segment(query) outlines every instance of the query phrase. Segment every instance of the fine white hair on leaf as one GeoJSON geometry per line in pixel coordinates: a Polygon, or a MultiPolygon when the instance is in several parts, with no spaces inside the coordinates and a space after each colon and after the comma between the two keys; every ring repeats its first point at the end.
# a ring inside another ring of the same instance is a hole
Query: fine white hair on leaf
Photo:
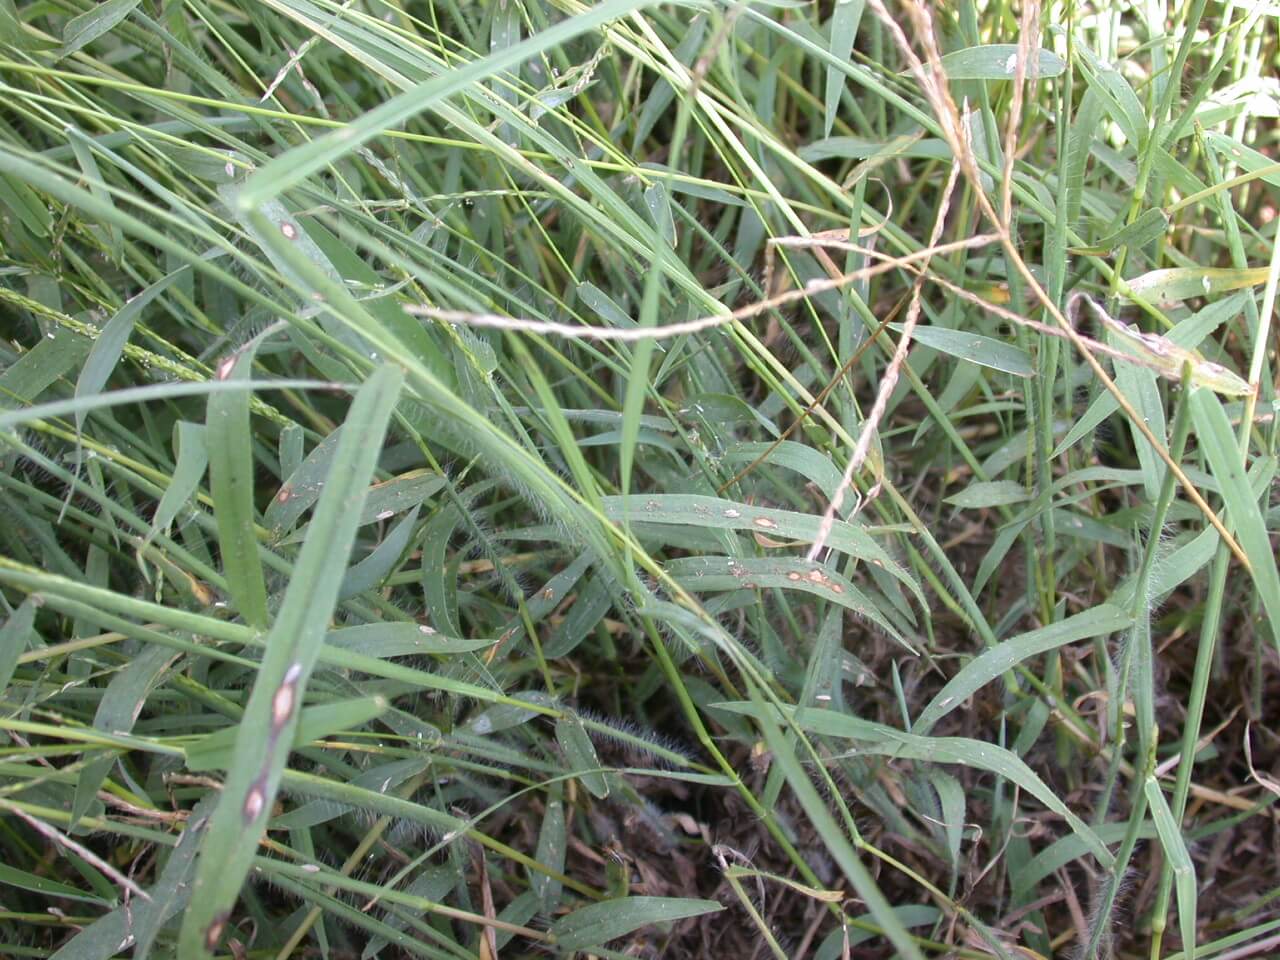
{"type": "Polygon", "coordinates": [[[588,733],[593,740],[610,743],[633,755],[642,755],[654,761],[657,767],[670,768],[670,761],[660,753],[651,751],[649,747],[679,755],[691,761],[696,754],[687,743],[672,735],[660,732],[629,719],[608,716],[587,708],[578,708],[578,715],[594,722],[588,733]]]}

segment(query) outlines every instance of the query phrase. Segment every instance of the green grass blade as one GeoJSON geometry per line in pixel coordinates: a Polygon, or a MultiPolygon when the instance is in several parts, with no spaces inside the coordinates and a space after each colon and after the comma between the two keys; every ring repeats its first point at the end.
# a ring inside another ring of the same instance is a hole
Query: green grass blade
{"type": "Polygon", "coordinates": [[[585,13],[557,24],[498,53],[451,70],[385,102],[342,130],[313,141],[271,161],[253,174],[239,194],[238,204],[242,210],[253,210],[387,130],[392,129],[470,86],[518,65],[552,48],[645,6],[651,0],[607,0],[585,13]]]}
{"type": "Polygon", "coordinates": [[[1031,657],[1083,640],[1118,632],[1127,628],[1132,622],[1130,615],[1118,608],[1103,604],[1036,630],[1010,638],[985,651],[964,666],[934,697],[918,716],[912,728],[914,734],[925,736],[939,720],[958,707],[985,685],[1031,657]]]}
{"type": "MultiPolygon", "coordinates": [[[[1214,476],[1220,484],[1228,516],[1252,568],[1252,576],[1263,607],[1271,624],[1280,624],[1280,572],[1260,508],[1241,463],[1240,452],[1234,441],[1234,434],[1229,420],[1217,396],[1208,389],[1194,389],[1190,399],[1192,415],[1197,437],[1214,476]]],[[[1280,632],[1273,629],[1271,633],[1274,641],[1280,645],[1280,632]]]]}
{"type": "Polygon", "coordinates": [[[576,950],[600,946],[650,924],[669,922],[723,910],[724,906],[716,901],[659,897],[629,897],[588,905],[561,918],[552,925],[551,932],[557,946],[565,950],[576,950]]]}
{"type": "Polygon", "coordinates": [[[1195,867],[1186,846],[1180,829],[1174,818],[1158,781],[1154,776],[1147,776],[1143,785],[1158,837],[1166,858],[1172,868],[1178,904],[1179,922],[1183,940],[1183,955],[1189,960],[1194,960],[1196,943],[1197,919],[1197,887],[1195,867]]]}
{"type": "MultiPolygon", "coordinates": [[[[210,464],[210,492],[214,502],[222,569],[232,601],[246,622],[264,630],[268,622],[266,586],[258,546],[255,498],[255,463],[252,445],[250,395],[248,391],[210,393],[207,407],[205,431],[210,464]]],[[[255,353],[251,348],[231,360],[226,378],[248,379],[255,353]]]]}
{"type": "Polygon", "coordinates": [[[389,418],[399,398],[402,375],[396,367],[380,367],[355,396],[335,458],[335,471],[318,502],[317,513],[277,618],[236,740],[236,753],[202,849],[193,890],[193,904],[184,917],[181,934],[182,950],[192,956],[215,951],[265,825],[287,761],[306,683],[318,657],[354,537],[361,503],[372,474],[389,418]]]}

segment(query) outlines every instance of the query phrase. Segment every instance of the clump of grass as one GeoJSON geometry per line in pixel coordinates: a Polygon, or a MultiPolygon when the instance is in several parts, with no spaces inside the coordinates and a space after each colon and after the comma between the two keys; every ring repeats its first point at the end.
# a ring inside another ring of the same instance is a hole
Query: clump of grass
{"type": "Polygon", "coordinates": [[[1263,5],[840,1],[833,4],[454,3],[0,1],[0,489],[2,953],[14,956],[680,956],[1245,957],[1274,953],[1277,717],[1274,311],[1277,286],[1275,14],[1263,5]]]}

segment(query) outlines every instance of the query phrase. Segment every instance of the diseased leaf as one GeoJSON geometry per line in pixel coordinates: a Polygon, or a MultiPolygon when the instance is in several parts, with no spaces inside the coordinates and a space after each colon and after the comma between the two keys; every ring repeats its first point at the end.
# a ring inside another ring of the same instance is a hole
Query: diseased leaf
{"type": "MultiPolygon", "coordinates": [[[[1019,49],[1018,44],[991,44],[965,48],[943,55],[940,61],[949,80],[1013,80],[1017,72],[1019,49]]],[[[1033,52],[1031,60],[1023,68],[1028,79],[1049,79],[1061,75],[1066,67],[1065,61],[1050,50],[1041,49],[1033,52]]]]}
{"type": "Polygon", "coordinates": [[[359,511],[382,444],[384,433],[400,393],[402,374],[395,366],[378,367],[358,392],[346,420],[347,429],[336,451],[333,475],[320,498],[308,538],[302,548],[237,734],[229,771],[202,850],[193,889],[192,905],[185,915],[180,936],[181,951],[192,957],[216,948],[235,903],[271,809],[292,745],[307,681],[318,658],[345,569],[330,558],[349,555],[358,524],[359,511]]]}
{"type": "Polygon", "coordinates": [[[412,623],[390,622],[347,627],[328,633],[325,639],[326,645],[372,657],[384,658],[408,655],[457,654],[483,650],[493,645],[494,640],[482,638],[469,639],[443,636],[430,626],[412,623]]]}
{"type": "Polygon", "coordinates": [[[1197,267],[1179,267],[1150,271],[1127,281],[1128,288],[1134,294],[1154,303],[1173,302],[1213,295],[1265,283],[1269,270],[1264,267],[1245,269],[1197,267]]]}
{"type": "Polygon", "coordinates": [[[667,571],[693,592],[770,588],[801,591],[838,604],[867,618],[908,649],[913,649],[901,631],[887,620],[887,611],[851,582],[827,566],[801,559],[768,559],[700,556],[676,559],[668,562],[667,571]]]}
{"type": "MultiPolygon", "coordinates": [[[[620,520],[626,511],[633,522],[686,525],[709,528],[747,531],[777,540],[792,540],[811,544],[821,529],[821,517],[790,511],[771,509],[704,496],[666,494],[653,496],[605,497],[603,501],[606,517],[620,520]]],[[[915,580],[898,564],[858,524],[836,520],[824,540],[828,546],[885,569],[907,586],[923,602],[923,595],[915,580]]]]}

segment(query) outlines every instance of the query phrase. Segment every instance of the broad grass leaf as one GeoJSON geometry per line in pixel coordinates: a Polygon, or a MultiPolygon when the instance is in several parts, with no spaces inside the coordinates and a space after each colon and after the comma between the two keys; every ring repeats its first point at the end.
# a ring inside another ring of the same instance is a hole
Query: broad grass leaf
{"type": "MultiPolygon", "coordinates": [[[[1159,441],[1167,445],[1167,427],[1163,399],[1160,393],[1155,372],[1147,368],[1121,362],[1116,364],[1115,383],[1134,410],[1159,441]]],[[[1166,469],[1165,465],[1152,445],[1140,431],[1135,422],[1125,417],[1138,458],[1143,477],[1143,486],[1147,500],[1152,503],[1156,501],[1166,469]]],[[[1119,347],[1117,332],[1108,329],[1108,338],[1112,346],[1119,347]]]]}
{"type": "MultiPolygon", "coordinates": [[[[655,341],[647,337],[633,347],[624,397],[620,430],[619,463],[620,488],[624,496],[631,491],[634,458],[646,396],[649,389],[651,359],[655,341]]],[[[646,277],[641,304],[640,327],[651,328],[658,323],[658,307],[663,289],[662,271],[656,267],[663,257],[662,240],[669,246],[675,245],[675,229],[666,195],[660,184],[655,183],[645,191],[645,202],[656,228],[653,240],[654,267],[646,277]]],[[[624,515],[624,523],[631,519],[624,515]]]]}
{"type": "MultiPolygon", "coordinates": [[[[704,496],[679,494],[659,495],[603,498],[604,514],[610,519],[620,519],[628,513],[633,521],[649,523],[747,531],[776,540],[791,540],[811,544],[819,533],[822,517],[790,511],[767,508],[704,496]]],[[[885,569],[910,589],[923,604],[923,595],[916,580],[908,573],[858,524],[837,520],[826,537],[826,544],[837,550],[885,569]]]]}
{"type": "MultiPolygon", "coordinates": [[[[1159,558],[1148,580],[1148,599],[1154,604],[1207,566],[1217,550],[1219,535],[1213,527],[1207,527],[1167,555],[1159,558]]],[[[1270,487],[1276,471],[1274,461],[1258,460],[1250,470],[1249,477],[1250,486],[1259,502],[1270,487]]],[[[1110,598],[1112,604],[1126,610],[1132,607],[1136,576],[1123,581],[1110,598]]],[[[1210,489],[1209,482],[1203,482],[1200,487],[1206,490],[1210,489]]]]}
{"type": "MultiPolygon", "coordinates": [[[[655,81],[639,110],[635,126],[634,145],[637,149],[648,138],[659,121],[666,116],[675,97],[675,92],[669,81],[663,78],[655,81]]],[[[672,52],[676,60],[687,67],[692,66],[705,38],[708,21],[706,15],[698,15],[689,22],[679,43],[672,52]]]]}
{"type": "Polygon", "coordinates": [[[1115,66],[1102,62],[1086,44],[1076,44],[1075,49],[1087,83],[1090,89],[1097,92],[1102,108],[1121,129],[1129,143],[1136,149],[1145,143],[1149,126],[1144,108],[1133,88],[1115,66]]]}
{"type": "Polygon", "coordinates": [[[99,896],[91,894],[81,889],[47,877],[36,875],[4,863],[0,863],[0,886],[6,886],[54,897],[97,906],[105,905],[103,899],[99,896]]]}
{"type": "MultiPolygon", "coordinates": [[[[423,470],[413,470],[372,485],[367,492],[360,516],[360,525],[364,526],[379,521],[385,521],[394,516],[413,510],[429,502],[446,484],[445,478],[431,471],[423,470]]],[[[304,496],[311,498],[304,506],[309,505],[319,494],[319,487],[314,486],[315,481],[304,474],[298,474],[299,487],[290,487],[291,490],[301,490],[310,482],[313,488],[304,496]]],[[[279,539],[281,544],[291,544],[304,540],[308,529],[304,525],[279,539]]],[[[266,515],[268,519],[274,517],[270,507],[266,515]]]]}
{"type": "Polygon", "coordinates": [[[911,729],[915,735],[925,735],[941,719],[984,686],[1031,657],[1078,641],[1125,630],[1132,624],[1131,616],[1117,607],[1102,604],[1049,625],[1005,640],[981,653],[962,668],[934,697],[920,713],[911,729]]]}
{"type": "MultiPolygon", "coordinates": [[[[559,785],[554,785],[549,790],[542,821],[539,827],[539,837],[535,855],[537,860],[544,865],[553,873],[563,873],[568,846],[564,803],[559,785]]],[[[530,888],[538,898],[540,912],[551,915],[560,899],[563,886],[550,874],[531,871],[529,875],[530,888]]]]}
{"type": "Polygon", "coordinates": [[[449,543],[457,528],[463,524],[462,507],[456,503],[448,503],[425,525],[420,541],[421,563],[421,580],[426,613],[432,625],[445,632],[454,635],[462,635],[458,614],[457,590],[458,558],[448,559],[449,543]]]}
{"type": "MultiPolygon", "coordinates": [[[[516,702],[509,702],[496,704],[479,713],[468,722],[467,727],[474,734],[484,736],[502,732],[521,725],[546,711],[530,709],[521,706],[516,702]]],[[[552,706],[553,701],[547,694],[540,691],[525,691],[513,695],[512,700],[523,701],[545,708],[552,706]]]]}
{"type": "Polygon", "coordinates": [[[614,600],[603,573],[597,573],[589,578],[578,591],[572,604],[561,621],[552,628],[551,634],[543,643],[544,656],[549,660],[568,656],[581,643],[603,618],[613,605],[614,600]]]}
{"type": "Polygon", "coordinates": [[[487,638],[459,638],[444,636],[429,626],[403,622],[385,622],[346,627],[328,633],[325,639],[326,645],[371,657],[384,658],[411,655],[453,655],[478,651],[492,646],[495,641],[487,638]]]}
{"type": "Polygon", "coordinates": [[[765,710],[770,711],[769,723],[780,709],[784,719],[809,732],[857,741],[856,752],[923,761],[929,763],[952,763],[986,770],[1011,781],[1066,820],[1102,865],[1109,868],[1114,859],[1091,828],[1060,799],[1027,764],[1006,749],[993,744],[962,737],[932,737],[903,732],[888,726],[822,709],[766,706],[749,701],[715,704],[717,708],[753,717],[759,722],[765,710]]]}
{"type": "MultiPolygon", "coordinates": [[[[913,338],[916,342],[956,358],[1023,378],[1035,377],[1035,366],[1031,357],[1026,351],[1003,341],[968,331],[933,325],[920,325],[915,328],[913,338]]],[[[890,324],[891,328],[901,330],[900,325],[890,324]]]]}
{"type": "Polygon", "coordinates": [[[1280,622],[1280,574],[1268,531],[1258,503],[1242,465],[1240,452],[1234,441],[1234,430],[1218,398],[1209,389],[1193,389],[1190,399],[1194,427],[1202,450],[1220,487],[1229,522],[1252,568],[1252,577],[1272,628],[1271,634],[1274,641],[1280,645],[1280,632],[1275,628],[1280,622]]]}
{"type": "Polygon", "coordinates": [[[976,481],[967,486],[964,490],[945,498],[944,502],[960,508],[972,509],[977,508],[989,508],[1025,502],[1031,499],[1032,495],[1023,484],[1012,481],[976,481]]]}
{"type": "MultiPolygon", "coordinates": [[[[1016,74],[1019,49],[1018,44],[990,44],[965,48],[943,55],[941,61],[943,71],[950,80],[1013,80],[1016,74]]],[[[1032,52],[1033,62],[1024,67],[1026,78],[1031,79],[1050,79],[1063,73],[1067,64],[1062,59],[1050,50],[1040,49],[1032,52]]]]}
{"type": "Polygon", "coordinates": [[[48,207],[29,186],[16,178],[0,172],[0,208],[6,208],[36,237],[46,237],[52,226],[52,217],[48,207]]]}
{"type": "Polygon", "coordinates": [[[33,401],[71,369],[84,360],[94,343],[89,338],[69,331],[61,331],[45,336],[0,373],[0,409],[11,407],[16,399],[29,402],[33,401]]]}
{"type": "Polygon", "coordinates": [[[1280,170],[1276,170],[1276,163],[1274,159],[1242,143],[1232,136],[1215,131],[1206,130],[1204,134],[1205,142],[1225,158],[1251,173],[1259,171],[1268,171],[1259,178],[1273,185],[1280,186],[1280,170]]]}
{"type": "Polygon", "coordinates": [[[1258,285],[1266,282],[1269,268],[1263,267],[1245,269],[1200,267],[1177,267],[1150,271],[1127,281],[1128,288],[1131,293],[1153,303],[1173,302],[1198,298],[1258,285]]]}
{"type": "Polygon", "coordinates": [[[24,653],[34,632],[34,621],[38,603],[36,598],[28,596],[0,627],[0,695],[7,691],[20,656],[24,653]]]}
{"type": "MultiPolygon", "coordinates": [[[[434,866],[428,865],[420,870],[406,889],[406,893],[436,903],[442,902],[459,881],[455,871],[448,865],[434,866]]],[[[366,944],[361,954],[361,960],[370,960],[380,955],[391,943],[384,937],[375,933],[366,944]]],[[[389,914],[386,921],[386,926],[399,931],[405,931],[409,925],[404,917],[389,914]]]]}
{"type": "MultiPolygon", "coordinates": [[[[1065,866],[1082,857],[1089,855],[1089,850],[1081,837],[1075,834],[1069,834],[1058,838],[1041,850],[1011,873],[1010,884],[1015,897],[1021,897],[1034,890],[1048,877],[1054,875],[1065,866]]],[[[1127,822],[1117,821],[1095,825],[1095,832],[1103,842],[1110,845],[1120,843],[1129,827],[1127,822]]],[[[1152,840],[1157,834],[1152,822],[1146,821],[1139,828],[1139,838],[1152,840]]]]}
{"type": "Polygon", "coordinates": [[[833,158],[882,161],[898,157],[921,159],[948,160],[953,156],[949,147],[944,140],[922,137],[918,133],[884,141],[847,136],[828,136],[799,148],[798,155],[812,164],[833,158]]]}
{"type": "Polygon", "coordinates": [[[133,900],[120,906],[83,929],[52,955],[51,960],[108,960],[119,955],[122,949],[132,945],[134,960],[146,960],[161,928],[186,907],[190,896],[190,879],[197,849],[208,822],[209,801],[201,801],[190,813],[187,824],[150,891],[151,900],[133,900]]]}
{"type": "MultiPolygon", "coordinates": [[[[659,235],[668,246],[674,248],[677,242],[676,228],[671,209],[671,205],[664,184],[660,182],[647,187],[644,192],[644,206],[659,235]]],[[[650,275],[658,277],[662,275],[660,270],[653,270],[650,275]]],[[[654,340],[641,341],[641,344],[648,343],[651,347],[654,340]]]]}
{"type": "MultiPolygon", "coordinates": [[[[808,773],[795,755],[793,743],[789,742],[780,726],[777,708],[757,700],[729,705],[716,705],[752,717],[763,732],[764,739],[772,754],[773,762],[778,765],[812,826],[822,840],[827,852],[841,869],[883,933],[906,960],[923,960],[923,956],[850,841],[830,811],[828,802],[815,788],[808,773]]],[[[829,712],[808,709],[804,713],[829,712]]]]}
{"type": "Polygon", "coordinates": [[[406,517],[400,520],[370,554],[348,569],[339,592],[339,599],[344,600],[376,588],[391,574],[403,557],[416,530],[419,507],[415,505],[406,517]]]}
{"type": "MultiPolygon", "coordinates": [[[[135,324],[148,304],[189,271],[189,267],[183,266],[149,286],[126,302],[103,327],[92,347],[76,384],[76,397],[81,398],[95,395],[101,391],[117,364],[135,324]]],[[[84,413],[77,410],[76,419],[77,431],[83,427],[84,413]]]]}
{"type": "MultiPolygon", "coordinates": [[[[792,471],[815,485],[829,500],[833,499],[841,481],[841,470],[821,451],[797,441],[785,440],[777,444],[765,442],[738,442],[727,447],[722,459],[727,463],[742,467],[750,465],[762,456],[768,455],[755,469],[761,469],[772,466],[792,471]]],[[[855,504],[846,504],[843,513],[846,517],[855,504]]]]}
{"type": "Polygon", "coordinates": [[[1159,782],[1154,776],[1147,776],[1143,785],[1158,839],[1172,869],[1178,905],[1179,925],[1182,936],[1184,960],[1194,960],[1198,925],[1197,910],[1198,891],[1195,865],[1187,849],[1181,827],[1174,818],[1159,782]]]}
{"type": "Polygon", "coordinates": [[[645,161],[639,164],[640,169],[651,171],[658,177],[663,178],[666,186],[671,194],[679,194],[710,201],[721,206],[732,206],[741,207],[747,205],[742,197],[723,188],[713,185],[715,181],[705,181],[695,182],[690,180],[687,174],[679,179],[667,179],[672,174],[680,173],[666,165],[651,161],[645,161]]]}
{"type": "MultiPolygon", "coordinates": [[[[352,787],[384,794],[424,771],[431,762],[423,757],[378,764],[355,775],[350,781],[352,787]]],[[[273,829],[303,830],[321,825],[358,809],[355,805],[335,803],[329,800],[314,800],[302,804],[273,819],[271,823],[273,829]]]]}
{"type": "Polygon", "coordinates": [[[946,839],[947,847],[953,869],[953,877],[961,865],[961,848],[965,827],[966,797],[965,790],[958,779],[943,770],[930,770],[929,780],[937,794],[942,815],[940,827],[946,839]]]}
{"type": "MultiPolygon", "coordinates": [[[[865,0],[838,0],[834,6],[830,22],[830,53],[836,61],[845,62],[849,60],[865,6],[865,0]]],[[[833,128],[841,97],[848,81],[845,74],[828,64],[826,71],[824,106],[823,137],[829,137],[833,128]]]]}
{"type": "Polygon", "coordinates": [[[722,904],[712,900],[660,897],[628,897],[590,904],[559,918],[551,927],[550,931],[557,946],[563,950],[578,950],[600,946],[647,926],[718,912],[724,909],[722,904]]]}
{"type": "MultiPolygon", "coordinates": [[[[305,707],[300,711],[289,748],[295,748],[343,731],[359,729],[383,714],[388,709],[388,703],[384,697],[375,696],[305,707]]],[[[186,748],[186,765],[188,770],[199,772],[217,769],[230,769],[237,760],[237,744],[241,727],[231,726],[205,736],[186,748]]]]}
{"type": "MultiPolygon", "coordinates": [[[[231,600],[244,620],[255,627],[265,628],[268,621],[266,590],[256,531],[255,482],[256,466],[251,441],[250,390],[210,393],[207,403],[205,441],[209,456],[210,493],[213,499],[222,569],[231,600]]],[[[226,378],[248,379],[256,352],[251,346],[233,360],[226,378]]]]}
{"type": "Polygon", "coordinates": [[[609,786],[593,743],[585,728],[576,716],[564,715],[556,723],[555,732],[556,740],[563,751],[571,769],[590,793],[598,799],[605,799],[609,794],[609,786]]]}
{"type": "Polygon", "coordinates": [[[182,508],[186,506],[198,490],[208,464],[204,425],[179,420],[173,427],[173,443],[177,453],[177,459],[170,480],[165,489],[144,539],[136,552],[140,557],[147,546],[159,534],[168,530],[182,508]]]}
{"type": "Polygon", "coordinates": [[[1134,220],[1114,232],[1099,239],[1087,247],[1072,248],[1072,252],[1078,255],[1106,256],[1121,246],[1133,249],[1139,248],[1147,243],[1165,235],[1170,223],[1170,218],[1161,208],[1155,207],[1146,210],[1134,220]]]}
{"type": "Polygon", "coordinates": [[[843,610],[834,605],[828,612],[818,632],[810,654],[803,688],[798,702],[806,706],[819,706],[839,712],[844,711],[843,681],[845,651],[843,645],[843,610]]]}
{"type": "Polygon", "coordinates": [[[63,45],[57,52],[56,57],[60,59],[69,56],[110,31],[127,17],[139,4],[140,0],[103,0],[89,10],[73,18],[66,24],[62,35],[63,45]]]}
{"type": "MultiPolygon", "coordinates": [[[[76,159],[84,175],[83,179],[87,187],[99,200],[108,205],[113,205],[112,194],[105,188],[105,183],[92,148],[92,141],[75,127],[68,127],[66,133],[76,159]]],[[[123,236],[118,226],[110,224],[103,228],[99,227],[94,230],[105,235],[107,244],[113,263],[120,264],[123,257],[123,236]]]]}
{"type": "MultiPolygon", "coordinates": [[[[130,733],[146,704],[147,697],[180,655],[172,649],[151,645],[132,657],[122,670],[114,676],[99,700],[94,719],[94,727],[106,733],[130,733]]],[[[79,774],[72,810],[72,827],[83,816],[97,797],[97,792],[116,760],[115,755],[109,753],[91,760],[79,774]]]]}
{"type": "MultiPolygon", "coordinates": [[[[854,955],[849,950],[874,939],[877,935],[873,928],[869,929],[867,925],[875,922],[871,914],[863,914],[852,918],[847,925],[836,927],[819,943],[814,953],[814,960],[843,960],[854,955]]],[[[892,907],[892,913],[905,929],[930,927],[938,923],[943,915],[938,908],[928,904],[903,904],[892,907]]]]}
{"type": "Polygon", "coordinates": [[[576,291],[579,299],[611,327],[634,328],[638,326],[637,321],[629,315],[607,294],[598,287],[588,282],[577,284],[576,291]]]}
{"type": "MultiPolygon", "coordinates": [[[[533,917],[540,911],[542,902],[536,893],[531,888],[512,899],[498,914],[498,919],[506,923],[522,926],[528,926],[533,917]]],[[[498,950],[502,951],[516,934],[510,930],[501,930],[496,932],[495,941],[498,950]]]]}
{"type": "Polygon", "coordinates": [[[272,159],[249,178],[238,201],[240,210],[258,209],[262,203],[280,195],[387,130],[427,111],[470,86],[517,66],[525,61],[648,5],[647,0],[607,0],[581,14],[561,21],[516,44],[490,56],[464,63],[390,98],[341,130],[310,141],[272,159]]]}

